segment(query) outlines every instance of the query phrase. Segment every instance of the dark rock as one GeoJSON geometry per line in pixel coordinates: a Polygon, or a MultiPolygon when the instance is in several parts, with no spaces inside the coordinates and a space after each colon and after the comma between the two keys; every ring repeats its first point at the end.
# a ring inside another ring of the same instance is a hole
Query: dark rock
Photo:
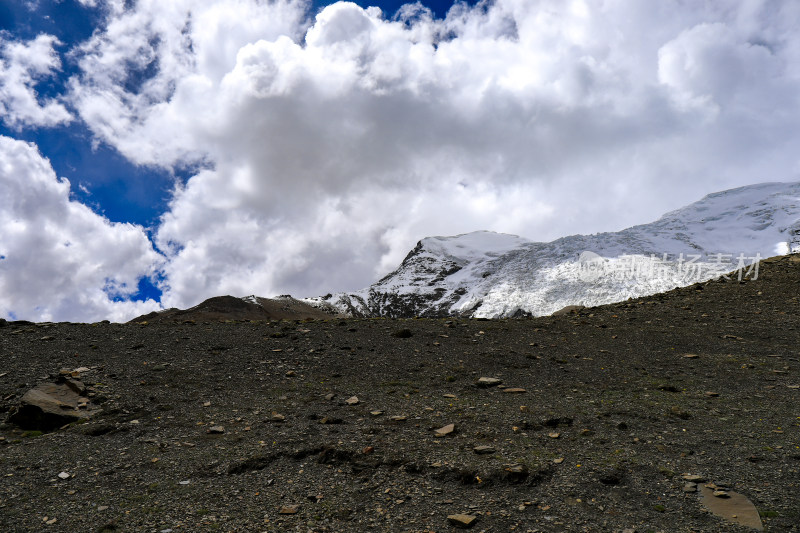
{"type": "Polygon", "coordinates": [[[24,394],[20,401],[20,405],[12,411],[8,418],[8,422],[27,430],[51,431],[64,425],[81,420],[85,420],[98,413],[100,409],[95,406],[84,396],[85,387],[81,382],[71,379],[62,379],[61,383],[45,383],[38,385],[24,394]]]}

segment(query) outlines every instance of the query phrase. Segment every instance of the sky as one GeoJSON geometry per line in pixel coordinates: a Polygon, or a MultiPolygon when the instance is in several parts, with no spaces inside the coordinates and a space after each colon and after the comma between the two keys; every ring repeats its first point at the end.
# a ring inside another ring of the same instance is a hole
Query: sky
{"type": "Polygon", "coordinates": [[[217,294],[306,297],[363,288],[393,270],[420,238],[490,229],[542,242],[571,234],[613,231],[648,222],[715,191],[766,181],[797,181],[800,169],[800,3],[790,0],[546,0],[338,2],[287,0],[0,0],[0,317],[42,321],[123,321],[162,307],[188,307],[217,294]]]}

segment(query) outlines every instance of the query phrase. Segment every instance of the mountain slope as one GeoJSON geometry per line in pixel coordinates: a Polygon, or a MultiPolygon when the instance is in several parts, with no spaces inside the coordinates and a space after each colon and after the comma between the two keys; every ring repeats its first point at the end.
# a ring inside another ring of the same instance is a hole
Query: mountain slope
{"type": "Polygon", "coordinates": [[[756,257],[767,257],[800,251],[800,187],[799,183],[764,183],[711,194],[688,206],[671,212],[652,223],[635,226],[619,232],[569,236],[546,243],[534,242],[515,236],[484,231],[450,237],[429,237],[420,241],[396,270],[366,289],[308,300],[313,304],[327,304],[353,316],[439,316],[454,315],[492,318],[527,315],[546,315],[569,305],[598,305],[656,293],[714,278],[752,263],[756,257]]]}

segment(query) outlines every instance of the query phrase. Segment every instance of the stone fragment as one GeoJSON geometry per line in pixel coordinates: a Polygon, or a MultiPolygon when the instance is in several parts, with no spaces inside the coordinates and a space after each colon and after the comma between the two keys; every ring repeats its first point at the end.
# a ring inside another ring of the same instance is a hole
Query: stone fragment
{"type": "Polygon", "coordinates": [[[481,455],[490,454],[495,453],[496,449],[492,446],[486,445],[478,445],[480,446],[475,446],[473,449],[474,453],[481,455]]]}
{"type": "Polygon", "coordinates": [[[447,518],[450,524],[456,527],[463,528],[469,528],[473,526],[477,520],[477,516],[473,515],[461,514],[456,514],[450,515],[447,518]]]}
{"type": "Polygon", "coordinates": [[[455,432],[455,425],[451,423],[442,427],[434,431],[436,437],[442,437],[450,435],[455,432]]]}
{"type": "Polygon", "coordinates": [[[349,405],[357,405],[360,401],[358,397],[356,396],[352,396],[346,400],[345,401],[346,404],[349,405]]]}
{"type": "Polygon", "coordinates": [[[221,434],[225,433],[225,428],[222,426],[211,426],[207,431],[207,433],[212,434],[221,434]]]}
{"type": "Polygon", "coordinates": [[[487,388],[500,385],[502,383],[502,379],[491,377],[482,377],[478,379],[477,384],[478,387],[487,388]]]}

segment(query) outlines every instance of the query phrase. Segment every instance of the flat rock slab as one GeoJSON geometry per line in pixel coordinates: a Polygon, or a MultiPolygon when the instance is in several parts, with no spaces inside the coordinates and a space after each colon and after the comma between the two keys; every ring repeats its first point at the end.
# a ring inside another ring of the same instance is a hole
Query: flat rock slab
{"type": "Polygon", "coordinates": [[[455,429],[455,425],[451,423],[438,429],[434,433],[436,437],[442,437],[450,435],[454,433],[455,429]]]}
{"type": "Polygon", "coordinates": [[[26,392],[21,399],[19,407],[8,417],[8,422],[18,425],[21,429],[30,430],[50,431],[70,423],[87,419],[101,411],[98,407],[94,406],[83,394],[85,388],[82,383],[69,379],[59,383],[42,383],[26,392]]]}
{"type": "Polygon", "coordinates": [[[502,379],[497,378],[493,377],[480,377],[476,383],[478,387],[487,388],[497,386],[502,383],[502,379]]]}
{"type": "Polygon", "coordinates": [[[457,514],[453,515],[450,515],[447,517],[449,522],[454,526],[462,528],[469,528],[473,526],[477,520],[477,517],[473,515],[461,514],[457,514]]]}
{"type": "Polygon", "coordinates": [[[758,511],[754,505],[748,498],[741,494],[731,491],[727,491],[727,497],[723,498],[714,496],[714,489],[702,486],[701,491],[702,498],[701,501],[706,508],[714,514],[721,517],[730,522],[752,528],[758,531],[763,531],[763,526],[758,511]]]}

